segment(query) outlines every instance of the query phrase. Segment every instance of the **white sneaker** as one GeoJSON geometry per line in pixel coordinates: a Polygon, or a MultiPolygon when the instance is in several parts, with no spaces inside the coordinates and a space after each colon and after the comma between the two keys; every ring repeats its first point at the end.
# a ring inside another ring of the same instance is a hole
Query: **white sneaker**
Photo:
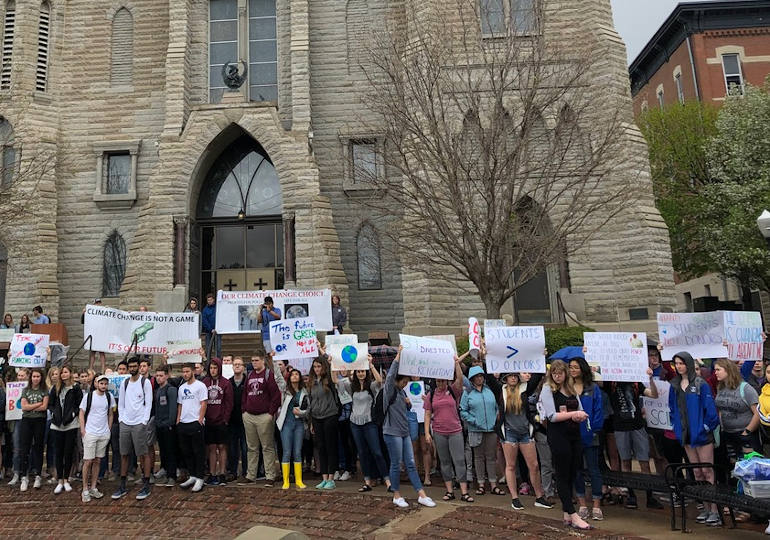
{"type": "Polygon", "coordinates": [[[96,499],[100,499],[104,497],[104,494],[101,492],[96,488],[89,489],[89,493],[91,497],[96,499]]]}
{"type": "Polygon", "coordinates": [[[403,497],[397,498],[393,497],[393,504],[401,508],[408,508],[409,504],[407,503],[403,497]]]}
{"type": "Polygon", "coordinates": [[[192,476],[189,476],[187,480],[179,485],[182,488],[188,488],[194,484],[195,484],[196,480],[196,478],[192,476]]]}
{"type": "Polygon", "coordinates": [[[34,480],[33,487],[33,488],[38,489],[40,489],[41,488],[42,480],[41,476],[37,475],[34,480]]]}
{"type": "Polygon", "coordinates": [[[344,471],[342,475],[340,475],[339,480],[342,481],[347,481],[349,480],[351,476],[349,472],[348,471],[344,471]]]}
{"type": "Polygon", "coordinates": [[[192,492],[200,492],[204,485],[204,480],[196,477],[194,485],[191,489],[192,492]]]}
{"type": "Polygon", "coordinates": [[[339,481],[341,477],[340,472],[336,470],[333,476],[333,480],[335,481],[339,481]]]}
{"type": "Polygon", "coordinates": [[[54,494],[57,495],[63,492],[64,490],[64,485],[58,482],[54,490],[54,494]]]}
{"type": "Polygon", "coordinates": [[[6,484],[10,486],[15,486],[19,481],[19,475],[18,473],[14,473],[12,479],[6,484]]]}
{"type": "Polygon", "coordinates": [[[82,490],[81,499],[84,504],[91,501],[91,496],[89,491],[87,490],[83,491],[82,490]]]}
{"type": "Polygon", "coordinates": [[[167,475],[166,470],[163,468],[161,468],[161,469],[154,473],[155,478],[159,478],[164,477],[167,475]]]}
{"type": "Polygon", "coordinates": [[[770,522],[769,520],[768,527],[764,530],[765,534],[770,535],[770,522]]]}
{"type": "Polygon", "coordinates": [[[65,481],[63,486],[65,491],[68,492],[68,493],[72,491],[72,488],[69,482],[67,481],[65,481]]]}
{"type": "Polygon", "coordinates": [[[424,506],[429,507],[434,507],[437,505],[436,504],[431,498],[426,496],[427,497],[419,497],[418,499],[418,503],[424,506]]]}
{"type": "Polygon", "coordinates": [[[22,479],[21,477],[20,491],[23,492],[27,491],[28,487],[28,478],[29,477],[25,476],[22,479]]]}

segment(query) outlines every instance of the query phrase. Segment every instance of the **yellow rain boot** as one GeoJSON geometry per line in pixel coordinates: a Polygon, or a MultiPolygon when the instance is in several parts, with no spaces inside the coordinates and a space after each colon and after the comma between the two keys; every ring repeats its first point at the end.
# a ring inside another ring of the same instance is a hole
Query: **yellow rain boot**
{"type": "Polygon", "coordinates": [[[302,462],[294,462],[294,474],[296,485],[298,489],[305,489],[307,486],[303,483],[302,478],[302,462]]]}
{"type": "Polygon", "coordinates": [[[282,463],[281,466],[282,467],[283,481],[282,489],[286,490],[289,489],[290,485],[289,480],[290,464],[288,463],[282,463]]]}

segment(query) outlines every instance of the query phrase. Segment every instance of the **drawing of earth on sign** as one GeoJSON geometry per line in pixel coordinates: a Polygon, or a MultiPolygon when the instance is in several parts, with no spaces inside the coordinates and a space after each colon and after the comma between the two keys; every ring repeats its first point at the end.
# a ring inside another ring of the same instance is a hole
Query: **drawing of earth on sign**
{"type": "Polygon", "coordinates": [[[358,352],[355,346],[349,345],[343,348],[341,352],[341,357],[343,361],[347,364],[351,364],[356,362],[358,356],[358,352]]]}
{"type": "Polygon", "coordinates": [[[35,352],[36,349],[34,344],[30,342],[29,342],[25,344],[23,351],[25,356],[33,356],[35,352]]]}
{"type": "Polygon", "coordinates": [[[307,303],[298,303],[296,304],[286,304],[285,307],[286,315],[286,319],[305,318],[309,316],[309,308],[307,303]]]}
{"type": "Polygon", "coordinates": [[[409,384],[409,390],[410,394],[417,396],[421,395],[421,385],[418,383],[414,382],[409,384]]]}

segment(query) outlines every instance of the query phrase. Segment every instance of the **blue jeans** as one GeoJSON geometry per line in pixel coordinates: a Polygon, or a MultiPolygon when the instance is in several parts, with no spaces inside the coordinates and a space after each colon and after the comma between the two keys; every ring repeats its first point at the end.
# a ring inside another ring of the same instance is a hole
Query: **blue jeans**
{"type": "Polygon", "coordinates": [[[388,474],[388,468],[385,461],[380,444],[378,429],[377,425],[373,421],[360,426],[352,423],[350,425],[352,433],[358,452],[365,478],[385,478],[388,474]]]}
{"type": "Polygon", "coordinates": [[[238,478],[238,464],[239,456],[242,463],[242,475],[245,476],[248,469],[248,459],[244,425],[241,423],[239,424],[233,424],[229,425],[230,433],[230,444],[228,454],[228,470],[234,477],[238,478]]]}
{"type": "Polygon", "coordinates": [[[281,430],[282,456],[281,463],[302,463],[302,447],[304,435],[304,425],[303,421],[296,419],[291,410],[288,410],[281,430]]]}
{"type": "MultiPolygon", "coordinates": [[[[213,348],[215,349],[214,356],[221,359],[221,341],[222,339],[220,334],[214,334],[215,338],[215,343],[213,348]]],[[[210,332],[205,334],[205,350],[208,355],[209,349],[212,336],[210,332]]]]}
{"type": "MultiPolygon", "coordinates": [[[[591,482],[592,500],[600,500],[602,497],[602,476],[600,471],[598,458],[600,446],[583,446],[583,452],[591,482]]],[[[578,497],[585,497],[585,483],[583,469],[578,468],[575,484],[575,491],[578,497]]]]}
{"type": "Polygon", "coordinates": [[[392,491],[399,491],[400,483],[400,464],[403,462],[406,468],[410,482],[418,493],[423,487],[415,464],[411,439],[408,435],[403,437],[384,434],[384,438],[390,458],[390,478],[392,491]]]}

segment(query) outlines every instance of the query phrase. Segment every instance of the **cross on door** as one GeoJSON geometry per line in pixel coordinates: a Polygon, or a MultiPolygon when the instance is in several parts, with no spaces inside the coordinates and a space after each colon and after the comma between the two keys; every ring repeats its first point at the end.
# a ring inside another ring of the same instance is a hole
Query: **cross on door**
{"type": "Polygon", "coordinates": [[[263,287],[268,285],[269,283],[263,281],[262,277],[260,277],[258,282],[255,282],[253,285],[259,288],[260,291],[263,290],[263,287]]]}
{"type": "Polygon", "coordinates": [[[233,283],[232,279],[230,277],[227,284],[226,282],[223,286],[228,288],[229,291],[232,291],[234,287],[238,287],[237,283],[233,283]]]}

